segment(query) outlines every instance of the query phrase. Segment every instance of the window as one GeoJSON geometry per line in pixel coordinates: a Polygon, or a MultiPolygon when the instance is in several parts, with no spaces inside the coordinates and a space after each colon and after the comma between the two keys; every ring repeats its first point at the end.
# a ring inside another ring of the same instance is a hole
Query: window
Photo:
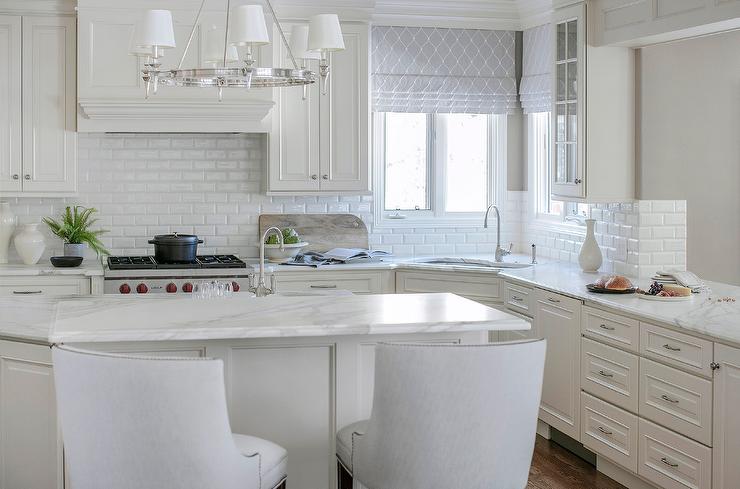
{"type": "Polygon", "coordinates": [[[528,114],[528,129],[527,133],[528,141],[528,155],[530,172],[533,177],[530,187],[533,191],[535,216],[538,219],[545,219],[555,222],[578,222],[588,216],[588,204],[560,201],[551,199],[551,173],[552,169],[551,162],[550,140],[551,134],[551,112],[540,112],[528,114]]]}
{"type": "Polygon", "coordinates": [[[445,221],[451,223],[467,219],[480,219],[489,204],[495,201],[495,185],[498,180],[495,172],[502,166],[495,163],[501,159],[499,152],[503,146],[498,141],[502,133],[505,138],[505,117],[485,114],[431,114],[386,112],[375,114],[375,121],[376,189],[376,213],[379,223],[388,218],[414,221],[434,219],[435,226],[445,221]]]}

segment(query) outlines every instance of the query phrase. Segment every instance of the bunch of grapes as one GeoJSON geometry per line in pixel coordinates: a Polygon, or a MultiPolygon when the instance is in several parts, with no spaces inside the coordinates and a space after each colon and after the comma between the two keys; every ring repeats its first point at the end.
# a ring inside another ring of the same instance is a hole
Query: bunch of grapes
{"type": "Polygon", "coordinates": [[[658,295],[662,290],[663,292],[663,285],[657,282],[653,282],[650,286],[648,293],[650,295],[658,295]]]}

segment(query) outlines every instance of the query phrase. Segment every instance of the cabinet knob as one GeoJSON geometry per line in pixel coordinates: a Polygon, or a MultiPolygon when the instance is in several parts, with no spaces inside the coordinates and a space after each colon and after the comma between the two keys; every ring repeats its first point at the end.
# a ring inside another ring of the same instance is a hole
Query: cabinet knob
{"type": "Polygon", "coordinates": [[[29,180],[31,179],[31,175],[29,174],[25,174],[27,175],[24,175],[25,180],[29,180]]]}
{"type": "Polygon", "coordinates": [[[578,179],[578,178],[574,180],[575,185],[576,184],[578,184],[582,183],[582,179],[578,179]]]}
{"type": "Polygon", "coordinates": [[[326,180],[330,179],[329,178],[327,174],[323,174],[325,175],[322,175],[322,179],[326,180]]]}
{"type": "Polygon", "coordinates": [[[318,179],[318,175],[314,174],[312,176],[311,174],[311,179],[316,180],[318,179]]]}
{"type": "Polygon", "coordinates": [[[13,174],[12,177],[13,180],[17,180],[19,179],[19,175],[17,174],[13,174]]]}

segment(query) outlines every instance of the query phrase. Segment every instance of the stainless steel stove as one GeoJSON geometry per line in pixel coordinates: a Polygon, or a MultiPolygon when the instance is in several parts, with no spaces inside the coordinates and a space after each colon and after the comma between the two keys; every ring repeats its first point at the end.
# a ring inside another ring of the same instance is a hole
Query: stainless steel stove
{"type": "Polygon", "coordinates": [[[224,281],[230,279],[234,292],[247,291],[250,283],[249,278],[253,272],[251,267],[234,255],[199,255],[194,262],[180,263],[158,263],[153,256],[108,256],[104,279],[104,294],[188,293],[192,292],[194,282],[212,279],[224,281]]]}

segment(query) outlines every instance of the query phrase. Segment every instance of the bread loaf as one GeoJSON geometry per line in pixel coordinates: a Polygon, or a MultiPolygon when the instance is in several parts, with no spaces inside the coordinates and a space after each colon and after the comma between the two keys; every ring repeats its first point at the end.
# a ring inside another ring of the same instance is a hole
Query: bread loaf
{"type": "Polygon", "coordinates": [[[633,286],[629,279],[623,276],[617,275],[613,276],[606,282],[605,287],[606,289],[615,290],[625,290],[633,288],[633,286]]]}

